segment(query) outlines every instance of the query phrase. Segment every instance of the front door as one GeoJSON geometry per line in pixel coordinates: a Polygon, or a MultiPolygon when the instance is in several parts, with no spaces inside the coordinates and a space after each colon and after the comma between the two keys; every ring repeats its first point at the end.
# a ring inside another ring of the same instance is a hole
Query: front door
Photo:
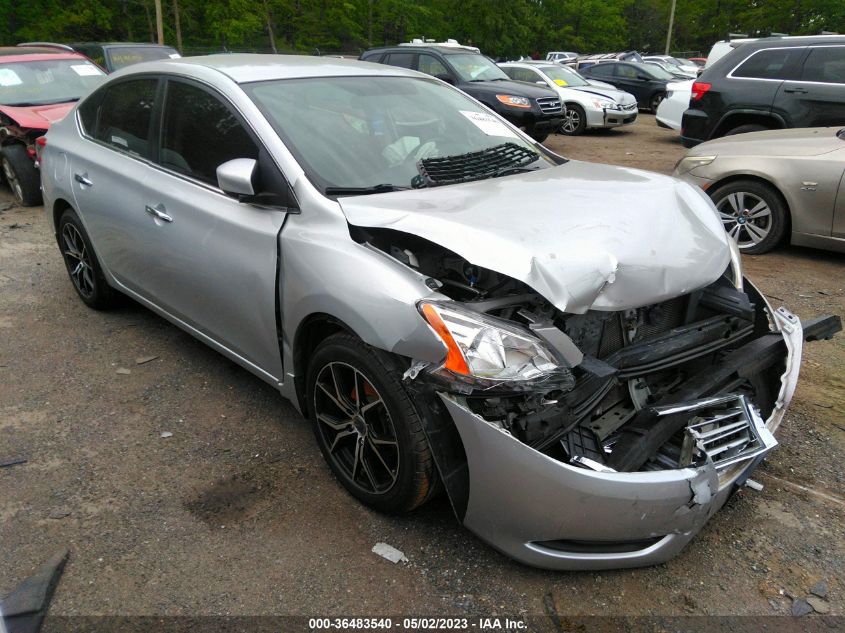
{"type": "Polygon", "coordinates": [[[804,61],[799,80],[788,80],[783,82],[775,99],[774,110],[788,113],[788,121],[792,127],[816,127],[845,125],[845,46],[821,46],[811,48],[804,61]]]}

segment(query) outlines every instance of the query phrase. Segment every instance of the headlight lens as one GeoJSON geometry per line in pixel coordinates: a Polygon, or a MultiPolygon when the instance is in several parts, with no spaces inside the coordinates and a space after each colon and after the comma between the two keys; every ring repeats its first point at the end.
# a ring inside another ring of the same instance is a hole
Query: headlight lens
{"type": "Polygon", "coordinates": [[[675,172],[678,175],[683,175],[698,167],[709,165],[718,157],[715,156],[686,156],[676,163],[675,172]]]}
{"type": "Polygon", "coordinates": [[[525,108],[530,108],[531,106],[529,99],[524,97],[511,95],[496,95],[497,100],[503,104],[510,107],[525,108]]]}
{"type": "Polygon", "coordinates": [[[424,317],[445,344],[448,351],[443,367],[456,374],[495,381],[527,381],[543,377],[559,368],[553,357],[540,340],[520,328],[512,326],[497,319],[459,308],[450,303],[422,302],[419,307],[424,317]]]}
{"type": "Polygon", "coordinates": [[[607,108],[610,109],[615,109],[617,106],[617,104],[610,100],[598,99],[593,99],[592,101],[594,106],[601,109],[607,108]]]}

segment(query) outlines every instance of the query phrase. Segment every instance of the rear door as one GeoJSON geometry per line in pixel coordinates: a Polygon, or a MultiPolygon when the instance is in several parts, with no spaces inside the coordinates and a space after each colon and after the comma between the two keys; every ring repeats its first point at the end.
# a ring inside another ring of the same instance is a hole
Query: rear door
{"type": "Polygon", "coordinates": [[[145,184],[145,197],[139,211],[143,221],[137,231],[136,242],[144,248],[143,292],[150,300],[198,332],[208,342],[220,345],[248,363],[257,374],[277,382],[281,381],[281,362],[278,343],[276,305],[278,236],[286,214],[285,209],[253,206],[226,195],[217,185],[216,167],[237,157],[260,160],[263,182],[283,180],[280,172],[245,120],[229,102],[211,88],[186,80],[169,78],[164,91],[160,137],[156,160],[160,167],[153,169],[145,184]]]}
{"type": "Polygon", "coordinates": [[[160,95],[160,80],[151,76],[113,83],[84,103],[78,112],[84,138],[78,151],[70,156],[74,201],[93,243],[97,245],[97,255],[116,279],[127,288],[139,292],[147,264],[138,235],[150,219],[144,212],[145,199],[144,188],[152,173],[153,137],[155,114],[160,95]]]}
{"type": "Polygon", "coordinates": [[[811,47],[804,58],[802,67],[798,79],[784,81],[775,100],[775,108],[789,113],[791,125],[795,127],[815,127],[841,125],[845,123],[845,45],[811,47]]]}
{"type": "Polygon", "coordinates": [[[792,94],[781,91],[784,81],[798,78],[802,59],[806,53],[806,47],[795,46],[756,50],[747,57],[728,73],[724,86],[720,86],[720,95],[725,105],[726,111],[770,111],[782,119],[786,123],[786,127],[793,127],[792,94]]]}

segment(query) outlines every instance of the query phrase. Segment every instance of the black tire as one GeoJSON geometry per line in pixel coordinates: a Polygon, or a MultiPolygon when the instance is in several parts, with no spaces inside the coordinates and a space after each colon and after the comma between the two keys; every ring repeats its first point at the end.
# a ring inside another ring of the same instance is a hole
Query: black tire
{"type": "Polygon", "coordinates": [[[750,254],[760,254],[770,251],[783,241],[789,224],[789,212],[786,204],[778,192],[771,186],[756,180],[737,180],[709,190],[708,193],[716,206],[726,231],[736,239],[741,251],[750,254]]]}
{"type": "Polygon", "coordinates": [[[580,105],[576,104],[566,104],[567,111],[564,117],[564,122],[561,126],[559,132],[565,135],[574,136],[583,134],[587,127],[586,113],[580,105]]]}
{"type": "Polygon", "coordinates": [[[770,128],[760,124],[746,124],[734,128],[726,132],[723,136],[728,136],[747,133],[770,130],[770,128]]]}
{"type": "Polygon", "coordinates": [[[651,112],[656,114],[658,107],[662,101],[665,97],[665,92],[659,92],[652,95],[649,101],[649,109],[651,112]]]}
{"type": "Polygon", "coordinates": [[[319,448],[335,476],[350,494],[365,504],[381,512],[396,514],[410,511],[426,502],[438,488],[437,474],[422,422],[410,397],[401,384],[402,368],[393,356],[373,348],[351,334],[342,333],[330,336],[319,345],[309,362],[306,387],[308,409],[319,448]]]}
{"type": "Polygon", "coordinates": [[[542,143],[547,139],[550,134],[548,133],[541,133],[535,132],[529,134],[533,140],[534,139],[537,143],[542,143]]]}
{"type": "Polygon", "coordinates": [[[74,288],[82,301],[92,309],[107,310],[115,305],[118,293],[108,285],[97,258],[89,237],[77,215],[72,209],[66,209],[60,218],[57,237],[66,268],[74,288]]]}
{"type": "Polygon", "coordinates": [[[42,204],[42,199],[40,187],[40,175],[33,161],[27,153],[26,148],[22,145],[15,143],[4,147],[0,153],[0,167],[2,168],[3,176],[10,188],[18,203],[23,206],[36,206],[42,204]]]}

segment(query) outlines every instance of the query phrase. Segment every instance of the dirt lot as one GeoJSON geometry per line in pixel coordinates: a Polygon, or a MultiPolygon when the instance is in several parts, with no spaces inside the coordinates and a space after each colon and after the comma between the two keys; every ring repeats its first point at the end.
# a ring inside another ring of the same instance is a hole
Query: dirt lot
{"type": "MultiPolygon", "coordinates": [[[[526,568],[493,551],[456,523],[443,497],[407,518],[383,517],[359,505],[336,484],[320,456],[307,423],[273,389],[133,302],[112,313],[91,312],[75,297],[42,209],[10,208],[0,213],[0,460],[21,455],[27,462],[0,470],[0,595],[12,588],[56,548],[67,545],[73,553],[52,605],[53,614],[286,614],[317,615],[545,613],[552,604],[561,615],[783,614],[819,580],[827,582],[832,613],[845,614],[845,494],[845,336],[807,346],[799,388],[779,437],[781,445],[754,477],[766,486],[761,493],[746,489],[736,495],[677,559],[660,567],[603,573],[553,573],[526,568]],[[410,563],[393,565],[369,551],[380,540],[405,551],[410,563]],[[142,356],[158,357],[142,365],[135,362],[142,356]]],[[[772,299],[805,317],[826,312],[845,314],[845,256],[786,247],[774,254],[745,260],[747,272],[772,299]]],[[[630,130],[549,139],[548,146],[573,158],[669,172],[684,150],[671,132],[657,128],[652,117],[645,114],[630,130]]]]}

